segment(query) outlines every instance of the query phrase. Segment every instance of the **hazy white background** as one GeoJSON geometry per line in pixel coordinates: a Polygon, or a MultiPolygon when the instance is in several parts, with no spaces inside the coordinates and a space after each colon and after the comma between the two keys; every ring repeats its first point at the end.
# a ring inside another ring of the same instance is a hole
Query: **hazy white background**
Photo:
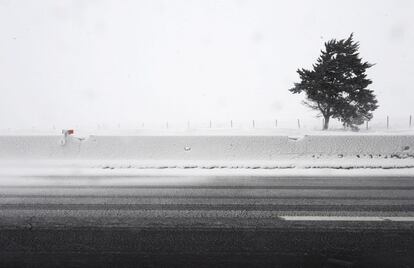
{"type": "Polygon", "coordinates": [[[310,118],[317,114],[300,105],[304,96],[291,95],[288,91],[298,79],[296,69],[300,67],[309,68],[318,56],[324,42],[332,38],[346,38],[352,31],[361,45],[361,54],[365,60],[378,64],[368,72],[381,107],[374,115],[381,118],[388,114],[395,116],[407,116],[413,112],[414,46],[413,16],[414,12],[414,1],[410,0],[312,0],[268,1],[262,0],[188,1],[44,0],[0,0],[0,128],[17,128],[108,124],[139,125],[141,121],[232,119],[310,118]]]}

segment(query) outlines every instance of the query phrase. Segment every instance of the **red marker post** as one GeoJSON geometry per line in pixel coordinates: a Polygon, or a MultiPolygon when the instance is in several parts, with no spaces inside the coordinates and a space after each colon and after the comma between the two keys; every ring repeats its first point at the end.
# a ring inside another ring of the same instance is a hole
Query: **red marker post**
{"type": "Polygon", "coordinates": [[[72,129],[67,129],[69,130],[64,129],[63,128],[62,133],[64,136],[62,140],[61,139],[61,144],[62,146],[66,144],[67,138],[69,135],[73,135],[74,134],[74,130],[72,129]]]}

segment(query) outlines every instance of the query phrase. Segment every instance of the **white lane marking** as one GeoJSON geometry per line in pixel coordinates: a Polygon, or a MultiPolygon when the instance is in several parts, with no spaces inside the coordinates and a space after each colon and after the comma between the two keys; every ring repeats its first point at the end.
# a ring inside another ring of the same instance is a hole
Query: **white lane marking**
{"type": "Polygon", "coordinates": [[[389,217],[369,216],[278,216],[281,218],[287,221],[352,221],[356,222],[361,221],[367,222],[368,221],[376,222],[381,221],[406,222],[414,222],[414,217],[389,217]]]}

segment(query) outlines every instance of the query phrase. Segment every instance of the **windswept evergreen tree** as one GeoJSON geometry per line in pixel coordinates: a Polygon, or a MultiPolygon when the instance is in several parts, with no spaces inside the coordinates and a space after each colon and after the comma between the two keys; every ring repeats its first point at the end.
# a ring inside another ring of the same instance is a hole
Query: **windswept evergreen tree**
{"type": "Polygon", "coordinates": [[[358,130],[358,126],[372,119],[372,112],[378,107],[376,98],[372,90],[366,88],[373,82],[366,76],[366,70],[374,65],[367,62],[363,62],[358,53],[359,47],[359,43],[353,41],[353,34],[347,39],[339,40],[333,39],[325,43],[325,48],[311,70],[301,69],[296,70],[302,80],[298,83],[295,83],[293,88],[290,91],[298,94],[304,92],[307,100],[303,103],[313,109],[318,110],[324,119],[324,130],[328,129],[330,119],[335,118],[339,119],[345,127],[350,127],[358,130]]]}

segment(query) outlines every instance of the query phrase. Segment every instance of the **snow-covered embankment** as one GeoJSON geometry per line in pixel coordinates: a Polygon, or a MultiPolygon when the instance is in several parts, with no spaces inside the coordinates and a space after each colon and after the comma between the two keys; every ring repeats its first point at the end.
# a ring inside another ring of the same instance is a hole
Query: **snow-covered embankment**
{"type": "Polygon", "coordinates": [[[303,168],[401,168],[414,167],[414,135],[351,135],[307,135],[298,137],[263,135],[149,135],[123,136],[90,136],[86,138],[81,138],[74,136],[68,136],[66,140],[61,136],[55,135],[42,135],[0,136],[0,162],[4,165],[23,161],[28,165],[41,165],[45,163],[57,165],[68,165],[85,167],[116,168],[245,168],[264,168],[269,169],[302,167],[303,168]]]}

